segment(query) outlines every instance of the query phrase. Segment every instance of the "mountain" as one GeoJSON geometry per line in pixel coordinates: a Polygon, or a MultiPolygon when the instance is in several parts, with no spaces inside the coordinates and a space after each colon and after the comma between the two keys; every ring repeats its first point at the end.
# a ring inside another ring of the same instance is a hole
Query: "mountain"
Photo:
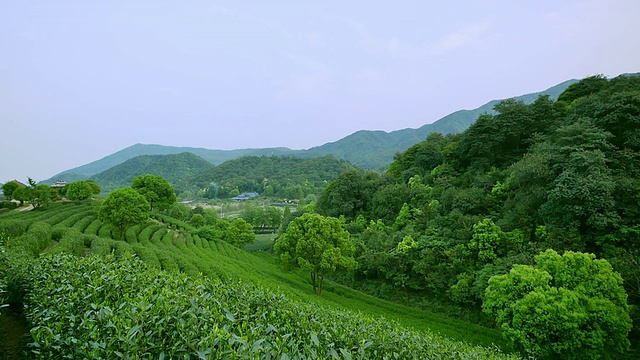
{"type": "MultiPolygon", "coordinates": [[[[337,158],[347,160],[353,164],[364,168],[382,170],[392,161],[394,155],[425,139],[431,132],[454,133],[463,131],[476,120],[478,116],[484,113],[493,113],[493,107],[501,100],[493,100],[476,109],[470,110],[460,110],[450,114],[434,122],[416,129],[408,128],[390,132],[362,130],[354,133],[342,139],[305,150],[294,150],[282,147],[276,148],[226,150],[214,150],[199,148],[138,144],[129,147],[91,163],[62,172],[42,182],[49,184],[61,179],[69,182],[87,178],[140,155],[165,155],[189,152],[197,155],[215,165],[244,156],[274,156],[282,155],[309,158],[331,154],[337,158]]],[[[514,98],[528,104],[532,102],[540,95],[548,95],[554,100],[570,85],[579,80],[568,80],[541,92],[523,95],[514,98]]]]}
{"type": "Polygon", "coordinates": [[[175,183],[182,179],[194,176],[196,174],[209,170],[215,166],[212,163],[197,155],[187,152],[177,154],[161,155],[141,155],[127,160],[104,171],[89,177],[94,180],[106,191],[131,185],[133,178],[144,175],[149,174],[162,176],[171,183],[175,183]]]}
{"type": "Polygon", "coordinates": [[[133,158],[144,155],[167,155],[178,154],[187,152],[198,156],[214,165],[220,164],[228,160],[238,158],[244,156],[264,156],[285,155],[294,151],[287,148],[254,149],[222,150],[213,150],[201,148],[167,146],[152,144],[135,144],[101,159],[60,173],[42,182],[49,184],[57,180],[64,180],[68,182],[85,179],[104,171],[133,158]]]}
{"type": "MultiPolygon", "coordinates": [[[[358,166],[371,169],[384,169],[393,159],[394,155],[425,139],[430,133],[439,132],[444,134],[461,132],[465,130],[483,113],[494,113],[493,107],[502,100],[493,100],[473,110],[459,110],[440,119],[433,123],[425,125],[417,129],[404,129],[390,132],[362,130],[337,141],[309,149],[308,152],[320,154],[332,154],[337,157],[345,159],[358,166]]],[[[515,97],[515,99],[530,104],[542,95],[547,95],[554,100],[569,86],[579,80],[568,80],[544,91],[515,97]]]]}
{"type": "Polygon", "coordinates": [[[187,178],[184,182],[178,184],[177,189],[195,184],[200,188],[211,188],[211,183],[215,184],[214,188],[215,194],[209,193],[204,196],[213,197],[217,196],[224,197],[232,196],[230,192],[235,189],[241,192],[256,192],[288,198],[300,198],[320,192],[328,183],[334,180],[344,171],[354,167],[348,161],[339,159],[330,155],[312,158],[306,158],[283,156],[248,156],[231,160],[202,172],[191,178],[187,178]]]}

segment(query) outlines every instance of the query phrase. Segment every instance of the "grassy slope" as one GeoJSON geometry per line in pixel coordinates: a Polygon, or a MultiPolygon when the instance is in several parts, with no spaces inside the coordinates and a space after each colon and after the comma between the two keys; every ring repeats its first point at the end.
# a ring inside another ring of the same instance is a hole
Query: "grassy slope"
{"type": "MultiPolygon", "coordinates": [[[[130,229],[127,233],[126,242],[118,241],[104,237],[94,237],[90,245],[84,252],[123,254],[127,252],[135,253],[146,262],[169,271],[179,270],[192,274],[200,273],[213,277],[239,279],[260,284],[277,290],[295,299],[333,308],[350,310],[397,320],[400,324],[420,330],[429,329],[450,338],[484,346],[503,345],[498,331],[471,324],[428,312],[402,306],[378,299],[330,282],[326,285],[322,298],[313,294],[307,273],[297,271],[287,272],[280,269],[275,258],[266,252],[251,253],[237,248],[220,241],[209,242],[190,235],[185,230],[167,231],[167,225],[154,221],[130,229]]],[[[95,215],[88,204],[57,204],[49,211],[14,212],[0,216],[0,222],[9,219],[31,223],[37,221],[44,221],[56,228],[72,227],[86,234],[93,235],[97,234],[108,235],[108,231],[95,219],[95,215]]],[[[59,243],[47,247],[47,251],[69,251],[73,246],[73,239],[66,240],[63,236],[59,243]]],[[[260,239],[263,246],[268,243],[269,238],[263,235],[260,239]]]]}

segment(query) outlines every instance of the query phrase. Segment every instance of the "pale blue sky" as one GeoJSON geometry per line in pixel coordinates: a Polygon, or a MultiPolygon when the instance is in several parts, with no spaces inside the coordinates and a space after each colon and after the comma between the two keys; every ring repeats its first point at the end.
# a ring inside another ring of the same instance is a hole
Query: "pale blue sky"
{"type": "Polygon", "coordinates": [[[236,2],[200,1],[28,1],[0,0],[0,183],[14,178],[43,180],[65,170],[94,161],[136,143],[227,149],[273,147],[304,149],[337,140],[359,130],[392,130],[421,127],[457,110],[475,108],[488,101],[542,90],[565,80],[599,74],[611,76],[640,70],[640,0],[546,1],[270,1],[236,2]]]}

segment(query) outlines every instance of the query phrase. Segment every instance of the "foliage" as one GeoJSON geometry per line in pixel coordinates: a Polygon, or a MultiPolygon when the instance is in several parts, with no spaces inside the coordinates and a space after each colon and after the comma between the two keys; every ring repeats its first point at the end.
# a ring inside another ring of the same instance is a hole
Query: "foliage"
{"type": "Polygon", "coordinates": [[[490,279],[483,308],[495,318],[503,333],[515,346],[530,355],[541,358],[573,358],[577,359],[607,357],[613,352],[623,353],[630,345],[626,335],[631,328],[627,298],[620,275],[612,270],[611,265],[605,260],[596,260],[594,255],[574,252],[567,252],[561,256],[553,250],[548,250],[536,257],[536,266],[515,265],[508,274],[495,276],[490,279]]]}
{"type": "Polygon", "coordinates": [[[99,186],[95,181],[89,180],[79,180],[67,185],[66,190],[66,196],[69,200],[80,201],[88,199],[94,194],[98,194],[102,191],[99,186]]]}
{"type": "MultiPolygon", "coordinates": [[[[481,310],[489,277],[507,273],[515,264],[534,265],[534,256],[547,249],[587,252],[610,261],[624,278],[631,306],[640,308],[636,285],[640,270],[629,257],[640,252],[640,243],[633,230],[640,222],[640,76],[622,76],[612,79],[599,77],[584,79],[568,89],[555,103],[551,97],[541,97],[529,103],[512,100],[497,102],[493,111],[480,116],[476,122],[463,133],[454,135],[433,134],[395,157],[386,174],[376,176],[354,171],[345,172],[321,193],[315,208],[320,214],[344,218],[355,245],[355,256],[360,266],[340,281],[372,293],[417,306],[437,304],[454,316],[490,324],[491,319],[481,310]],[[416,243],[400,254],[399,245],[410,238],[416,243]]],[[[640,326],[640,317],[636,316],[634,327],[640,326]]],[[[634,334],[632,340],[637,344],[639,338],[634,334]]]]}
{"type": "Polygon", "coordinates": [[[2,185],[2,190],[5,197],[9,200],[13,199],[14,198],[13,194],[15,190],[17,190],[20,186],[18,182],[14,181],[10,181],[2,185]]]}
{"type": "Polygon", "coordinates": [[[149,216],[150,206],[145,197],[132,188],[126,188],[118,189],[111,192],[100,205],[99,213],[99,218],[103,221],[110,224],[118,230],[123,240],[124,238],[126,229],[132,225],[139,224],[147,220],[149,216]]]}
{"type": "Polygon", "coordinates": [[[190,152],[184,152],[177,154],[141,155],[122,160],[118,163],[113,164],[97,173],[93,173],[90,179],[95,181],[101,185],[104,189],[111,190],[130,185],[134,178],[150,174],[162,177],[175,186],[182,179],[188,178],[213,167],[212,163],[190,152]]]}
{"type": "Polygon", "coordinates": [[[125,257],[117,261],[113,256],[102,258],[92,256],[80,259],[58,255],[45,257],[34,269],[33,291],[29,299],[26,315],[32,324],[30,353],[39,358],[202,358],[214,359],[245,358],[287,359],[300,358],[431,358],[488,359],[516,358],[501,354],[497,350],[474,347],[462,342],[455,342],[427,332],[419,332],[401,327],[395,322],[292,300],[284,295],[258,286],[236,281],[224,282],[179,274],[172,274],[149,268],[137,260],[125,257]]]}
{"type": "Polygon", "coordinates": [[[12,195],[15,200],[19,200],[21,203],[28,202],[36,209],[49,205],[55,198],[55,194],[49,185],[43,185],[45,184],[38,185],[29,177],[29,186],[20,186],[13,191],[12,195]]]}
{"type": "Polygon", "coordinates": [[[201,226],[195,233],[199,236],[208,240],[221,240],[233,245],[241,248],[255,241],[255,235],[253,231],[253,227],[243,219],[237,218],[232,220],[224,219],[224,218],[217,221],[212,225],[201,226]]]}
{"type": "Polygon", "coordinates": [[[272,206],[267,206],[261,207],[248,205],[242,210],[241,217],[255,228],[260,229],[268,228],[275,229],[279,228],[282,222],[283,212],[279,208],[272,206]]]}
{"type": "Polygon", "coordinates": [[[287,229],[276,241],[274,248],[284,263],[294,267],[298,267],[310,272],[314,290],[319,296],[322,292],[324,276],[338,270],[350,270],[355,268],[356,263],[352,256],[355,249],[349,237],[349,233],[343,229],[339,219],[308,213],[294,220],[288,225],[287,229]]]}
{"type": "Polygon", "coordinates": [[[229,197],[242,192],[255,192],[269,196],[273,196],[291,199],[304,199],[307,195],[319,193],[325,187],[327,182],[334,180],[342,171],[353,167],[347,161],[334,159],[333,155],[307,159],[303,158],[268,156],[249,156],[232,160],[185,180],[185,184],[177,185],[183,187],[190,183],[198,184],[198,188],[205,188],[205,197],[229,197]],[[208,191],[212,188],[216,191],[208,191]]]}
{"type": "Polygon", "coordinates": [[[172,187],[167,180],[160,176],[147,174],[149,175],[139,176],[133,179],[132,188],[145,197],[152,211],[163,210],[167,208],[176,202],[176,196],[172,187]]]}

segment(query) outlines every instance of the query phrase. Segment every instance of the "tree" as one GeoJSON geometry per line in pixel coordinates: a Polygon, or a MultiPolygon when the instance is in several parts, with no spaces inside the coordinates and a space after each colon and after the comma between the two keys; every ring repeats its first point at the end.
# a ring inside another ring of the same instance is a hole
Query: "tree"
{"type": "Polygon", "coordinates": [[[548,250],[535,257],[536,266],[514,265],[509,273],[491,277],[485,293],[484,311],[494,316],[504,335],[517,348],[534,357],[578,359],[610,356],[612,352],[623,353],[629,346],[628,333],[632,327],[627,302],[627,295],[624,290],[621,277],[606,260],[596,260],[595,255],[576,252],[566,252],[562,256],[553,250],[548,250]]]}
{"type": "Polygon", "coordinates": [[[53,194],[50,186],[42,184],[38,185],[29,177],[29,186],[20,186],[13,191],[12,195],[14,199],[18,200],[22,203],[27,202],[31,203],[34,209],[36,209],[47,205],[51,202],[53,198],[53,194]]]}
{"type": "Polygon", "coordinates": [[[231,226],[227,228],[227,230],[223,236],[223,240],[229,243],[241,248],[248,244],[255,242],[255,236],[252,225],[247,222],[241,218],[237,218],[231,221],[231,226]]]}
{"type": "Polygon", "coordinates": [[[101,193],[102,189],[101,188],[96,181],[92,180],[84,180],[86,184],[88,184],[91,189],[92,193],[92,194],[96,195],[101,193]]]}
{"type": "Polygon", "coordinates": [[[99,186],[93,181],[89,181],[79,180],[81,181],[76,181],[70,184],[66,187],[66,197],[70,200],[76,201],[80,201],[88,199],[94,194],[99,194],[100,190],[99,186]]]}
{"type": "Polygon", "coordinates": [[[6,183],[2,186],[3,193],[5,197],[9,200],[14,199],[13,195],[14,191],[20,187],[19,183],[15,181],[11,181],[6,183]]]}
{"type": "Polygon", "coordinates": [[[41,184],[42,185],[37,185],[31,189],[31,197],[30,201],[35,209],[40,208],[46,206],[52,202],[54,195],[52,189],[49,185],[41,184]]]}
{"type": "Polygon", "coordinates": [[[190,220],[190,222],[193,226],[198,227],[204,226],[206,222],[204,216],[196,213],[197,214],[193,214],[190,220]]]}
{"type": "Polygon", "coordinates": [[[139,176],[133,179],[132,188],[134,189],[144,196],[150,205],[152,211],[166,209],[174,203],[176,202],[176,196],[174,190],[167,180],[160,176],[153,175],[149,175],[139,176]]]}
{"type": "Polygon", "coordinates": [[[146,198],[130,187],[115,190],[108,195],[101,205],[99,211],[99,218],[119,230],[121,238],[123,239],[127,228],[133,225],[142,223],[148,219],[150,206],[146,198]]]}
{"type": "Polygon", "coordinates": [[[317,295],[321,295],[323,288],[323,282],[326,275],[339,269],[350,270],[355,268],[356,263],[353,257],[354,246],[350,239],[349,233],[343,229],[341,222],[337,218],[325,217],[317,214],[307,213],[289,223],[286,231],[276,241],[274,248],[284,263],[294,267],[298,267],[310,272],[314,291],[317,295]]]}

